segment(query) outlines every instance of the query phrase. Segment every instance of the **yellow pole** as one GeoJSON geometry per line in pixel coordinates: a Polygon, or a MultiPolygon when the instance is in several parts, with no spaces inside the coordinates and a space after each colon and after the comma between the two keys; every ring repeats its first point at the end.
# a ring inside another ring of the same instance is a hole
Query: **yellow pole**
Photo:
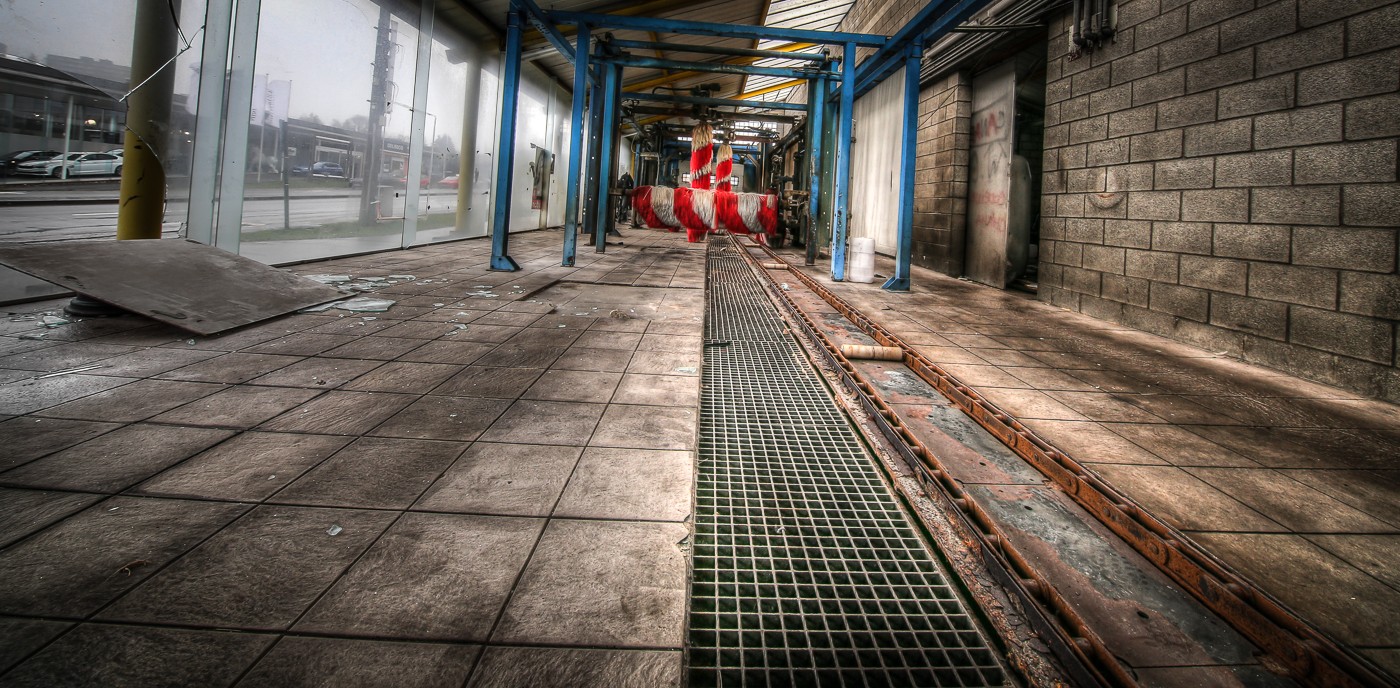
{"type": "Polygon", "coordinates": [[[166,196],[166,175],[161,161],[166,152],[175,73],[173,66],[165,65],[176,52],[178,35],[174,17],[179,15],[180,0],[137,0],[132,57],[131,86],[136,89],[127,98],[126,129],[124,135],[124,154],[121,166],[120,200],[116,239],[160,239],[166,196]]]}

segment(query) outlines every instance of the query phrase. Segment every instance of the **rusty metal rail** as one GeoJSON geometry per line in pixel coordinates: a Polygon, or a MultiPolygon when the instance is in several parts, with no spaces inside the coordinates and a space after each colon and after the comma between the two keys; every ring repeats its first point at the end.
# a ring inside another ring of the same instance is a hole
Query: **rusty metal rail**
{"type": "MultiPolygon", "coordinates": [[[[1057,485],[1127,543],[1287,670],[1290,678],[1303,684],[1329,688],[1381,687],[1390,685],[1388,680],[1300,618],[1262,590],[1116,489],[1091,474],[1086,468],[1035,433],[806,274],[790,266],[787,271],[881,345],[903,348],[905,365],[1057,485]]],[[[916,458],[926,463],[938,485],[954,484],[932,454],[902,425],[894,430],[905,443],[919,447],[916,458]]],[[[1043,584],[1026,585],[1057,611],[1071,611],[1043,584]]],[[[957,505],[979,523],[987,521],[986,514],[964,496],[957,505]]],[[[1008,550],[1004,539],[998,537],[991,542],[1015,564],[1020,557],[1008,550]]],[[[771,261],[783,260],[767,246],[749,244],[765,252],[771,261]]],[[[877,403],[878,415],[889,422],[894,412],[877,403]]],[[[1097,652],[1090,635],[1081,644],[1082,649],[1097,652]]],[[[865,394],[874,394],[862,380],[857,383],[865,394]]],[[[859,379],[847,361],[842,367],[859,379]]],[[[780,294],[791,310],[797,307],[780,294]]]]}

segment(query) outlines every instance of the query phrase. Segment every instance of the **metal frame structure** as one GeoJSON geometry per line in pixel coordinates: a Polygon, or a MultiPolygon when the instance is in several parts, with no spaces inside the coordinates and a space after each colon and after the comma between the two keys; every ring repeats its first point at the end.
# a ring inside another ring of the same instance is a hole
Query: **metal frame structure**
{"type": "MultiPolygon", "coordinates": [[[[534,26],[552,47],[574,65],[573,123],[570,140],[562,266],[575,266],[578,233],[586,233],[597,252],[604,252],[610,223],[609,202],[619,119],[623,101],[666,104],[682,111],[682,106],[730,107],[761,111],[802,111],[806,113],[808,220],[812,233],[830,231],[832,279],[844,281],[851,183],[853,101],[903,67],[905,83],[896,265],[895,273],[882,287],[889,290],[908,290],[913,228],[914,159],[916,154],[919,76],[924,46],[954,30],[988,0],[933,0],[891,37],[872,34],[727,24],[639,16],[542,10],[535,0],[512,0],[506,35],[502,83],[503,101],[492,239],[492,270],[518,270],[508,253],[509,203],[524,26],[534,26]],[[787,78],[807,83],[807,104],[707,97],[683,93],[624,92],[622,74],[625,68],[663,69],[787,78]],[[656,36],[675,34],[788,42],[808,49],[834,45],[842,50],[840,59],[831,59],[826,53],[694,45],[663,41],[656,36]],[[738,56],[727,61],[695,62],[629,54],[629,50],[738,56]],[[604,32],[608,29],[649,32],[652,41],[617,40],[604,32]],[[751,64],[759,59],[780,59],[809,64],[779,67],[751,64]],[[857,66],[857,47],[876,47],[876,53],[857,66]],[[572,45],[561,25],[575,26],[572,45]],[[586,109],[589,140],[583,139],[586,109]]],[[[808,264],[815,262],[817,242],[808,240],[808,264]]]]}

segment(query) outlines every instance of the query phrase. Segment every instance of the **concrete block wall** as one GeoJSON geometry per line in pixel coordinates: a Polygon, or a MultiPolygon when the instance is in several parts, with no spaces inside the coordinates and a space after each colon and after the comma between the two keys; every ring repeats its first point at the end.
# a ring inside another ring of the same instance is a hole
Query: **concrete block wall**
{"type": "Polygon", "coordinates": [[[1400,139],[1400,0],[1121,0],[1118,42],[1072,60],[1068,53],[1068,14],[1050,17],[1040,272],[1041,298],[1061,306],[1390,401],[1400,401],[1400,277],[1397,273],[1397,226],[1400,222],[1397,144],[1400,139]]]}

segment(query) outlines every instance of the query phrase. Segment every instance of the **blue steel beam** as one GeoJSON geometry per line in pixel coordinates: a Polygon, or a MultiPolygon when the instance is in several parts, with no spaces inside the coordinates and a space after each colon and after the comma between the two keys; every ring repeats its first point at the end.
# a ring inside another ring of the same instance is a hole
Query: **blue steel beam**
{"type": "Polygon", "coordinates": [[[927,5],[891,38],[889,43],[863,62],[858,72],[856,92],[858,98],[901,67],[904,48],[913,43],[927,45],[952,31],[986,5],[985,0],[934,0],[927,5]]]}
{"type": "Polygon", "coordinates": [[[800,103],[714,98],[683,95],[637,92],[626,92],[622,94],[622,100],[629,100],[651,102],[678,103],[719,107],[738,107],[758,109],[796,110],[807,110],[807,105],[800,103]]]}
{"type": "Polygon", "coordinates": [[[602,51],[602,46],[595,42],[592,58],[594,69],[598,72],[591,81],[588,105],[588,148],[582,205],[583,211],[583,233],[587,235],[589,246],[594,243],[597,215],[593,210],[598,202],[598,175],[601,144],[602,101],[603,73],[609,68],[596,62],[602,51]]]}
{"type": "Polygon", "coordinates": [[[903,129],[901,137],[899,203],[895,268],[894,275],[883,284],[883,289],[894,291],[908,291],[910,287],[910,267],[913,238],[913,215],[919,103],[919,88],[923,46],[917,41],[907,46],[904,62],[904,91],[903,129]]]}
{"type": "Polygon", "coordinates": [[[497,162],[498,166],[497,181],[495,189],[490,269],[497,271],[518,271],[520,266],[508,255],[509,226],[514,157],[515,136],[521,69],[522,37],[522,19],[518,11],[511,11],[508,18],[502,86],[501,127],[499,134],[497,162]]]}
{"type": "Polygon", "coordinates": [[[823,77],[808,82],[809,101],[806,168],[808,176],[809,192],[808,233],[803,238],[805,245],[805,265],[813,265],[818,254],[817,238],[819,234],[817,226],[820,209],[821,177],[821,151],[823,146],[822,135],[824,128],[823,117],[826,109],[827,79],[823,77]]]}
{"type": "Polygon", "coordinates": [[[576,61],[575,49],[569,43],[547,18],[543,10],[532,0],[510,0],[512,9],[523,12],[531,25],[538,30],[549,43],[571,63],[576,61]]]}
{"type": "Polygon", "coordinates": [[[578,27],[577,33],[578,49],[575,66],[570,138],[569,159],[566,187],[565,227],[562,266],[571,267],[575,266],[578,225],[580,183],[583,160],[583,145],[584,113],[589,67],[590,29],[586,25],[578,27]]]}
{"type": "Polygon", "coordinates": [[[888,40],[884,35],[784,28],[750,25],[689,21],[676,19],[558,11],[548,11],[545,16],[558,24],[589,24],[597,28],[627,29],[641,31],[653,31],[663,34],[681,34],[765,40],[827,44],[839,44],[854,43],[861,46],[872,47],[882,47],[888,40]]]}
{"type": "Polygon", "coordinates": [[[597,183],[599,191],[595,210],[597,214],[597,222],[594,229],[595,251],[599,253],[605,252],[606,242],[606,232],[610,225],[610,205],[615,141],[617,104],[621,88],[621,67],[617,65],[604,65],[604,76],[601,127],[599,134],[601,141],[599,172],[597,183]]]}
{"type": "Polygon", "coordinates": [[[835,148],[836,154],[835,186],[833,195],[832,218],[831,274],[834,281],[843,281],[845,277],[845,267],[851,161],[852,120],[855,85],[855,61],[856,43],[850,42],[845,45],[842,61],[838,119],[839,126],[835,148]]]}
{"type": "Polygon", "coordinates": [[[631,67],[650,69],[707,72],[714,73],[776,77],[791,79],[810,78],[813,74],[812,70],[751,65],[728,64],[717,62],[698,62],[671,60],[639,56],[617,55],[600,58],[605,62],[631,67]]]}

